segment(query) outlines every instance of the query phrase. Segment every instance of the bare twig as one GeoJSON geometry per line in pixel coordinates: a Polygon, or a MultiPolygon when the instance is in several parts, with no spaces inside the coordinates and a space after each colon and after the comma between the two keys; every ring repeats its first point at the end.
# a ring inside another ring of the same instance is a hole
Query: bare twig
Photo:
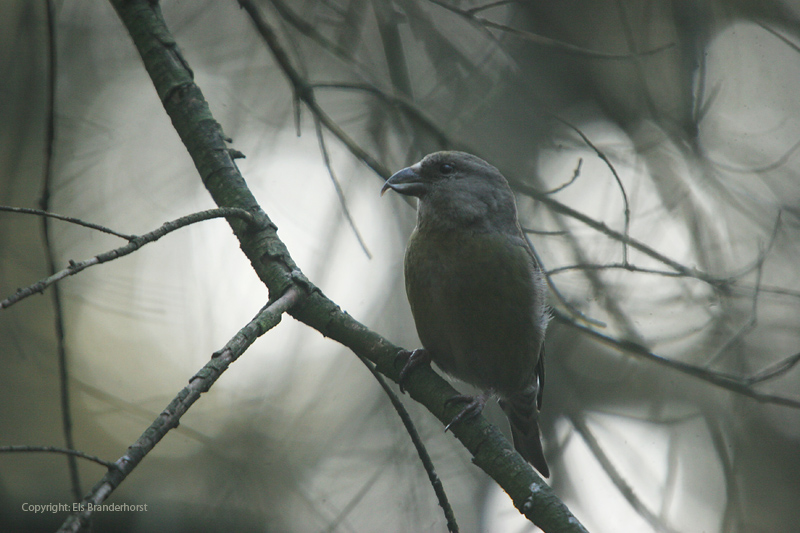
{"type": "Polygon", "coordinates": [[[441,0],[429,0],[430,2],[461,16],[475,25],[480,27],[497,29],[538,45],[546,46],[554,50],[592,59],[617,60],[631,60],[639,57],[657,54],[673,47],[675,43],[670,43],[651,50],[634,54],[613,54],[595,51],[543,36],[495,22],[485,18],[474,15],[474,10],[463,10],[441,0]]]}
{"type": "Polygon", "coordinates": [[[141,236],[136,236],[130,239],[129,243],[121,247],[105,252],[86,260],[78,262],[70,261],[69,266],[27,287],[19,289],[11,296],[0,302],[0,310],[9,307],[17,302],[34,294],[41,293],[48,287],[67,277],[93,266],[107,262],[132,253],[146,244],[153,242],[176,230],[194,223],[216,218],[228,217],[241,219],[251,224],[255,224],[255,219],[251,213],[243,209],[235,208],[218,208],[191,214],[163,224],[160,228],[141,236]]]}
{"type": "Polygon", "coordinates": [[[762,273],[763,272],[762,263],[758,264],[757,275],[755,285],[755,289],[753,292],[751,308],[749,315],[746,321],[739,327],[737,332],[733,335],[710,357],[705,366],[709,367],[716,363],[719,358],[728,353],[730,349],[756,327],[757,321],[758,298],[760,293],[760,288],[762,273]]]}
{"type": "Polygon", "coordinates": [[[800,54],[800,46],[794,42],[789,39],[762,20],[757,18],[752,22],[754,22],[773,35],[779,39],[785,44],[800,54]]]}
{"type": "Polygon", "coordinates": [[[465,10],[466,13],[473,14],[483,11],[488,10],[492,8],[515,3],[519,3],[519,0],[495,0],[495,1],[469,9],[465,10]]]}
{"type": "Polygon", "coordinates": [[[719,458],[725,481],[725,509],[723,514],[723,518],[721,531],[737,531],[737,529],[733,528],[731,523],[736,515],[740,515],[741,510],[740,497],[735,466],[734,461],[730,453],[731,444],[725,441],[725,435],[719,421],[709,413],[704,413],[704,419],[710,435],[713,446],[719,458]]]}
{"type": "Polygon", "coordinates": [[[683,265],[651,247],[647,244],[610,228],[604,223],[595,220],[587,215],[551,198],[532,187],[517,179],[512,177],[508,179],[516,190],[543,203],[556,212],[566,215],[579,221],[607,236],[641,252],[666,265],[685,276],[698,279],[717,288],[727,286],[730,280],[718,278],[700,270],[683,265]]]}
{"type": "Polygon", "coordinates": [[[587,316],[571,304],[561,292],[551,278],[550,274],[547,269],[544,268],[544,265],[533,244],[526,234],[525,238],[538,264],[542,266],[544,274],[552,293],[570,313],[582,321],[600,327],[606,327],[606,324],[596,319],[587,316]]]}
{"type": "Polygon", "coordinates": [[[575,169],[571,178],[566,182],[561,185],[549,190],[541,192],[542,194],[551,195],[561,191],[565,189],[574,183],[580,175],[580,172],[583,160],[582,158],[579,158],[575,169]]]}
{"type": "Polygon", "coordinates": [[[641,87],[641,93],[652,118],[658,117],[658,110],[651,94],[647,83],[648,79],[644,72],[640,54],[636,53],[636,43],[634,38],[634,34],[625,9],[625,3],[619,0],[616,0],[616,5],[621,27],[629,49],[632,53],[633,68],[638,82],[641,87]]]}
{"type": "Polygon", "coordinates": [[[391,174],[381,163],[362,148],[337,124],[332,120],[316,101],[314,94],[313,86],[306,82],[293,65],[285,49],[281,46],[276,33],[251,0],[238,0],[241,7],[248,13],[256,28],[273,54],[278,65],[286,76],[292,87],[296,99],[304,103],[326,128],[334,134],[356,157],[386,180],[391,174]]]}
{"type": "Polygon", "coordinates": [[[795,367],[800,361],[800,351],[798,353],[781,360],[748,377],[744,378],[745,383],[752,385],[759,384],[766,381],[774,379],[783,375],[795,367]]]}
{"type": "Polygon", "coordinates": [[[800,354],[793,355],[776,365],[749,377],[744,377],[722,372],[715,371],[663,357],[654,353],[642,345],[631,341],[617,339],[601,333],[567,318],[564,314],[554,309],[552,312],[555,319],[562,323],[578,330],[597,340],[622,352],[665,366],[694,377],[719,387],[753,399],[761,403],[771,404],[800,409],[800,400],[762,392],[754,389],[752,385],[786,372],[800,361],[800,354]]]}
{"type": "MultiPolygon", "coordinates": [[[[28,214],[60,220],[99,231],[119,237],[126,240],[132,240],[135,236],[122,233],[116,231],[101,225],[84,221],[80,219],[50,212],[46,210],[20,207],[4,206],[0,206],[0,211],[24,214],[28,214]]],[[[43,205],[48,204],[46,197],[50,194],[45,191],[41,201],[43,205]]]]}
{"type": "Polygon", "coordinates": [[[570,271],[579,270],[607,270],[620,269],[632,272],[658,275],[668,277],[686,277],[685,274],[679,272],[645,268],[636,266],[630,263],[610,263],[606,264],[586,263],[580,263],[553,268],[547,271],[551,276],[570,271]]]}
{"type": "Polygon", "coordinates": [[[317,30],[315,26],[304,20],[281,0],[270,0],[270,2],[279,15],[301,33],[316,42],[326,50],[339,59],[355,67],[357,71],[361,74],[362,79],[366,79],[370,71],[369,67],[357,61],[348,49],[327,38],[317,30]]]}
{"type": "MultiPolygon", "coordinates": [[[[49,446],[14,445],[16,446],[0,446],[0,453],[25,452],[41,452],[61,454],[76,458],[82,458],[98,464],[104,466],[109,469],[113,469],[117,468],[116,463],[104,460],[92,455],[73,449],[49,446]]],[[[81,497],[79,495],[77,499],[81,497]]]]}
{"type": "Polygon", "coordinates": [[[787,163],[791,157],[800,147],[800,140],[799,140],[774,161],[759,167],[743,167],[731,165],[722,162],[709,159],[713,165],[729,172],[742,173],[765,173],[779,168],[787,163]]]}
{"type": "Polygon", "coordinates": [[[448,137],[446,133],[431,119],[427,117],[421,109],[411,100],[401,95],[392,95],[387,93],[372,85],[364,83],[333,83],[329,82],[323,83],[318,82],[311,85],[314,89],[328,89],[351,90],[366,92],[375,96],[388,105],[401,110],[411,119],[416,122],[433,135],[439,145],[443,148],[453,146],[453,142],[448,137]]]}
{"type": "Polygon", "coordinates": [[[531,234],[547,236],[563,236],[569,233],[565,230],[555,230],[551,231],[547,230],[538,230],[531,228],[521,227],[522,231],[528,234],[531,234]]]}
{"type": "MultiPolygon", "coordinates": [[[[52,0],[47,0],[46,5],[48,36],[48,82],[47,97],[48,109],[47,116],[43,182],[40,205],[44,211],[49,210],[49,202],[53,173],[55,138],[55,129],[57,66],[57,57],[55,12],[52,0]]],[[[72,416],[69,392],[69,373],[64,332],[63,310],[60,291],[57,287],[52,294],[57,357],[58,361],[60,406],[64,439],[67,448],[74,449],[75,447],[72,429],[72,416]]],[[[45,217],[41,219],[48,273],[53,274],[55,270],[55,255],[51,237],[49,219],[45,217]]],[[[67,459],[73,496],[75,500],[80,498],[82,491],[76,456],[67,454],[67,459]]]]}
{"type": "Polygon", "coordinates": [[[572,411],[568,416],[573,425],[583,439],[603,470],[620,493],[637,513],[657,531],[671,533],[675,530],[666,526],[642,501],[612,463],[589,428],[583,415],[572,411]]]}
{"type": "Polygon", "coordinates": [[[385,392],[402,421],[415,447],[437,497],[439,504],[443,509],[448,529],[452,533],[457,533],[459,530],[452,507],[449,503],[446,493],[436,472],[433,463],[409,414],[397,396],[380,373],[376,370],[371,362],[363,357],[359,357],[363,364],[368,368],[385,392]]]}
{"type": "MultiPolygon", "coordinates": [[[[563,119],[556,117],[557,120],[577,133],[581,138],[597,155],[608,167],[612,173],[620,189],[624,205],[624,225],[623,236],[627,238],[629,236],[630,218],[630,208],[628,198],[623,183],[614,166],[602,150],[595,146],[591,141],[580,129],[563,119]]],[[[622,260],[623,264],[627,264],[627,242],[624,240],[621,241],[623,246],[622,251],[622,260]]]]}
{"type": "Polygon", "coordinates": [[[314,119],[316,132],[320,148],[326,168],[333,184],[344,216],[351,228],[358,242],[368,259],[372,259],[372,256],[357,227],[349,211],[344,193],[333,169],[328,150],[326,145],[322,128],[319,118],[315,115],[314,119]]]}
{"type": "Polygon", "coordinates": [[[409,72],[403,44],[398,26],[398,15],[393,4],[382,0],[374,0],[372,3],[379,34],[382,44],[390,79],[395,91],[407,97],[411,98],[413,94],[409,72]]]}

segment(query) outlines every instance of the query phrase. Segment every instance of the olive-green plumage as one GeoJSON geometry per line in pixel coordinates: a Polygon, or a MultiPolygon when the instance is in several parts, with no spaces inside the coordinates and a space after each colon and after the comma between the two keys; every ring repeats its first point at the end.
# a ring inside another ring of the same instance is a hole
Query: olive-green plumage
{"type": "Polygon", "coordinates": [[[499,396],[503,408],[509,418],[516,449],[545,476],[550,475],[542,450],[538,425],[538,416],[544,379],[543,341],[549,315],[546,305],[546,287],[541,270],[519,226],[514,198],[506,180],[497,169],[477,157],[461,152],[438,152],[427,156],[420,162],[393,175],[383,188],[419,197],[417,225],[408,243],[405,259],[406,290],[421,342],[433,361],[444,371],[453,376],[499,396]]]}

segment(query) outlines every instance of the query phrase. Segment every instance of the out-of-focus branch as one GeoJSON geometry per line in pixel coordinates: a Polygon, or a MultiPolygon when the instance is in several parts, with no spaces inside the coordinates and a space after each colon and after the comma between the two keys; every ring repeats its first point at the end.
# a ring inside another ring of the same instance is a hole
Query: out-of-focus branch
{"type": "MultiPolygon", "coordinates": [[[[623,237],[629,238],[630,216],[631,213],[627,194],[621,179],[614,166],[604,152],[597,147],[580,129],[565,120],[558,118],[557,120],[578,134],[587,146],[589,146],[595,153],[606,165],[610,170],[621,192],[624,206],[623,214],[624,222],[623,237]]],[[[625,240],[622,241],[622,264],[628,264],[627,244],[625,240]]]]}
{"type": "Polygon", "coordinates": [[[409,118],[418,124],[434,137],[439,145],[444,149],[455,145],[453,140],[449,139],[446,133],[432,120],[411,100],[399,95],[390,95],[374,86],[364,83],[315,83],[311,86],[315,89],[333,89],[359,91],[371,94],[389,106],[399,108],[409,118]]]}
{"type": "Polygon", "coordinates": [[[573,412],[569,414],[569,419],[588,447],[606,474],[620,493],[628,502],[635,511],[657,531],[664,533],[674,533],[674,530],[665,525],[642,501],[616,468],[595,437],[582,414],[573,412]]]}
{"type": "MultiPolygon", "coordinates": [[[[631,237],[627,232],[630,211],[626,193],[616,170],[605,154],[578,128],[556,117],[558,121],[576,131],[581,138],[612,171],[625,201],[625,227],[622,232],[612,229],[604,223],[552,198],[552,191],[542,191],[531,186],[511,173],[505,173],[511,185],[516,191],[543,203],[555,212],[577,220],[614,240],[623,244],[623,259],[626,259],[628,246],[668,266],[673,271],[641,268],[627,263],[594,266],[587,263],[556,269],[552,273],[571,268],[578,268],[588,271],[616,268],[669,277],[685,277],[699,280],[719,290],[727,290],[737,286],[737,276],[720,277],[683,264],[654,249],[648,244],[631,237]]],[[[309,110],[340,138],[356,157],[363,160],[362,155],[365,151],[346,135],[339,136],[336,131],[342,131],[319,106],[313,96],[313,88],[339,87],[340,84],[314,84],[307,82],[292,65],[285,50],[281,47],[276,35],[254,5],[248,0],[240,0],[261,33],[296,93],[310,95],[300,99],[307,103],[309,110]]],[[[387,101],[396,103],[413,117],[424,116],[412,102],[401,97],[388,95],[377,88],[366,85],[341,84],[341,87],[368,91],[387,101]]],[[[746,387],[737,387],[736,383],[745,378],[720,374],[723,378],[717,383],[723,386],[730,385],[732,390],[762,401],[781,403],[785,400],[793,407],[793,400],[761,394],[746,387]],[[729,376],[733,378],[733,382],[728,381],[729,376]]],[[[553,292],[571,313],[587,323],[602,327],[603,323],[585,315],[570,305],[560,292],[555,284],[551,283],[553,292]]],[[[476,153],[480,153],[450,139],[446,133],[435,127],[436,136],[447,146],[455,147],[476,153]]],[[[693,366],[675,362],[675,369],[696,376],[693,366]]],[[[381,178],[386,179],[391,173],[381,166],[368,164],[381,178]]],[[[781,293],[781,288],[761,287],[762,292],[781,293]]],[[[628,342],[598,334],[623,346],[628,342]]],[[[674,362],[652,353],[656,361],[674,362]]],[[[709,380],[713,381],[714,371],[707,370],[709,380]]],[[[575,180],[579,174],[578,167],[569,183],[575,180]]],[[[763,262],[763,253],[758,260],[763,262]]],[[[792,296],[791,291],[783,291],[792,296]]],[[[618,310],[611,310],[619,315],[618,310]]]]}
{"type": "Polygon", "coordinates": [[[592,59],[615,60],[631,60],[641,57],[657,54],[673,47],[675,43],[669,43],[651,50],[630,54],[614,54],[596,51],[584,48],[578,46],[499,23],[475,15],[476,10],[462,10],[445,1],[439,0],[428,0],[431,2],[466,19],[478,27],[484,29],[488,28],[497,29],[514,36],[535,44],[545,46],[554,50],[592,59]]]}
{"type": "Polygon", "coordinates": [[[318,142],[323,159],[325,165],[332,182],[344,216],[351,228],[358,242],[368,259],[373,258],[367,246],[350,213],[343,190],[337,178],[332,165],[319,118],[315,116],[314,119],[318,142]]]}
{"type": "Polygon", "coordinates": [[[553,310],[554,319],[568,326],[576,329],[602,343],[612,347],[620,351],[673,369],[697,378],[719,387],[753,399],[761,403],[766,403],[800,409],[800,399],[789,398],[759,391],[752,386],[763,381],[774,378],[789,371],[800,362],[800,353],[792,355],[769,367],[751,376],[740,376],[696,366],[661,356],[654,353],[641,344],[630,341],[622,340],[606,335],[572,320],[557,310],[553,310]]]}
{"type": "Polygon", "coordinates": [[[276,33],[263,16],[256,6],[249,0],[239,0],[240,5],[248,14],[275,58],[276,62],[288,79],[297,99],[305,104],[327,129],[331,131],[357,158],[386,180],[391,174],[381,163],[362,148],[334,122],[316,101],[313,86],[305,80],[293,65],[287,53],[280,44],[276,33]]]}
{"type": "MultiPolygon", "coordinates": [[[[362,84],[319,84],[307,82],[292,64],[287,53],[279,42],[276,34],[255,5],[249,0],[240,0],[240,4],[248,13],[273,54],[279,66],[286,76],[299,100],[306,104],[310,111],[358,158],[385,180],[391,175],[390,171],[371,156],[336,124],[317,102],[314,93],[314,88],[347,88],[368,91],[390,103],[398,105],[408,113],[410,117],[421,122],[438,139],[442,146],[457,148],[480,155],[479,152],[453,140],[433,122],[426,118],[418,108],[410,101],[401,97],[388,95],[376,87],[362,84]]],[[[622,232],[611,229],[604,223],[596,220],[548,196],[552,192],[537,190],[512,174],[505,173],[512,187],[517,191],[543,203],[556,212],[578,220],[609,237],[622,243],[625,251],[629,246],[670,267],[682,276],[699,279],[717,288],[728,286],[732,281],[727,278],[719,278],[694,268],[685,266],[661,253],[646,244],[627,235],[627,226],[629,222],[626,217],[626,229],[622,232]]],[[[622,188],[621,182],[612,165],[604,155],[578,128],[558,119],[578,132],[582,138],[612,170],[618,183],[622,188]]],[[[626,195],[623,187],[621,192],[626,195]]]]}
{"type": "MultiPolygon", "coordinates": [[[[49,210],[50,193],[53,180],[55,137],[57,63],[57,45],[55,11],[53,0],[46,0],[48,39],[48,63],[47,116],[42,191],[39,203],[44,212],[49,210]]],[[[63,309],[60,288],[56,287],[51,295],[53,304],[54,328],[58,366],[62,428],[65,444],[70,450],[75,448],[72,426],[72,413],[69,384],[69,372],[65,339],[63,309]]],[[[41,220],[46,260],[48,273],[52,275],[55,271],[55,252],[51,237],[50,219],[44,216],[41,220]]],[[[82,492],[76,456],[68,455],[67,459],[73,495],[74,499],[78,499],[82,492]]]]}
{"type": "Polygon", "coordinates": [[[453,533],[457,533],[459,529],[454,513],[442,485],[441,480],[436,473],[433,462],[409,414],[396,394],[388,385],[385,379],[374,367],[371,362],[364,358],[360,358],[378,382],[391,402],[402,421],[413,443],[436,494],[440,506],[443,510],[449,531],[453,533]]]}

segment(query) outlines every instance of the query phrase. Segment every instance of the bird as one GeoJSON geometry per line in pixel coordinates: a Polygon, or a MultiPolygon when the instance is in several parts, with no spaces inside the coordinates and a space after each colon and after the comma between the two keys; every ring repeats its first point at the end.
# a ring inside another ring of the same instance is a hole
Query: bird
{"type": "Polygon", "coordinates": [[[507,180],[498,169],[476,156],[460,151],[440,151],[428,155],[418,162],[393,174],[384,184],[381,195],[390,190],[418,199],[416,225],[407,244],[404,260],[406,292],[422,348],[412,351],[400,375],[400,385],[416,366],[432,360],[444,373],[477,387],[483,392],[474,397],[458,395],[452,401],[466,401],[467,405],[447,427],[479,414],[489,398],[496,396],[509,421],[515,449],[545,477],[549,477],[549,469],[544,455],[538,422],[544,386],[544,337],[550,317],[545,276],[519,224],[515,199],[507,180]]]}

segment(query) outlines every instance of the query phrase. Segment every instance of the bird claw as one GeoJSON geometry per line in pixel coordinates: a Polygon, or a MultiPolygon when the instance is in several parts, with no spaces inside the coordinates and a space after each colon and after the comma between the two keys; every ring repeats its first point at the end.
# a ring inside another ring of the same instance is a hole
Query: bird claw
{"type": "Polygon", "coordinates": [[[463,395],[456,395],[450,398],[445,401],[445,407],[452,403],[463,402],[468,404],[445,426],[445,432],[449,430],[456,423],[474,418],[481,414],[485,406],[487,401],[491,394],[480,394],[475,396],[463,395]]]}
{"type": "Polygon", "coordinates": [[[406,361],[398,376],[398,383],[401,393],[405,393],[405,389],[404,384],[411,371],[420,366],[431,363],[431,359],[430,354],[424,349],[420,348],[409,352],[405,350],[398,353],[398,358],[406,354],[408,354],[406,361]]]}

